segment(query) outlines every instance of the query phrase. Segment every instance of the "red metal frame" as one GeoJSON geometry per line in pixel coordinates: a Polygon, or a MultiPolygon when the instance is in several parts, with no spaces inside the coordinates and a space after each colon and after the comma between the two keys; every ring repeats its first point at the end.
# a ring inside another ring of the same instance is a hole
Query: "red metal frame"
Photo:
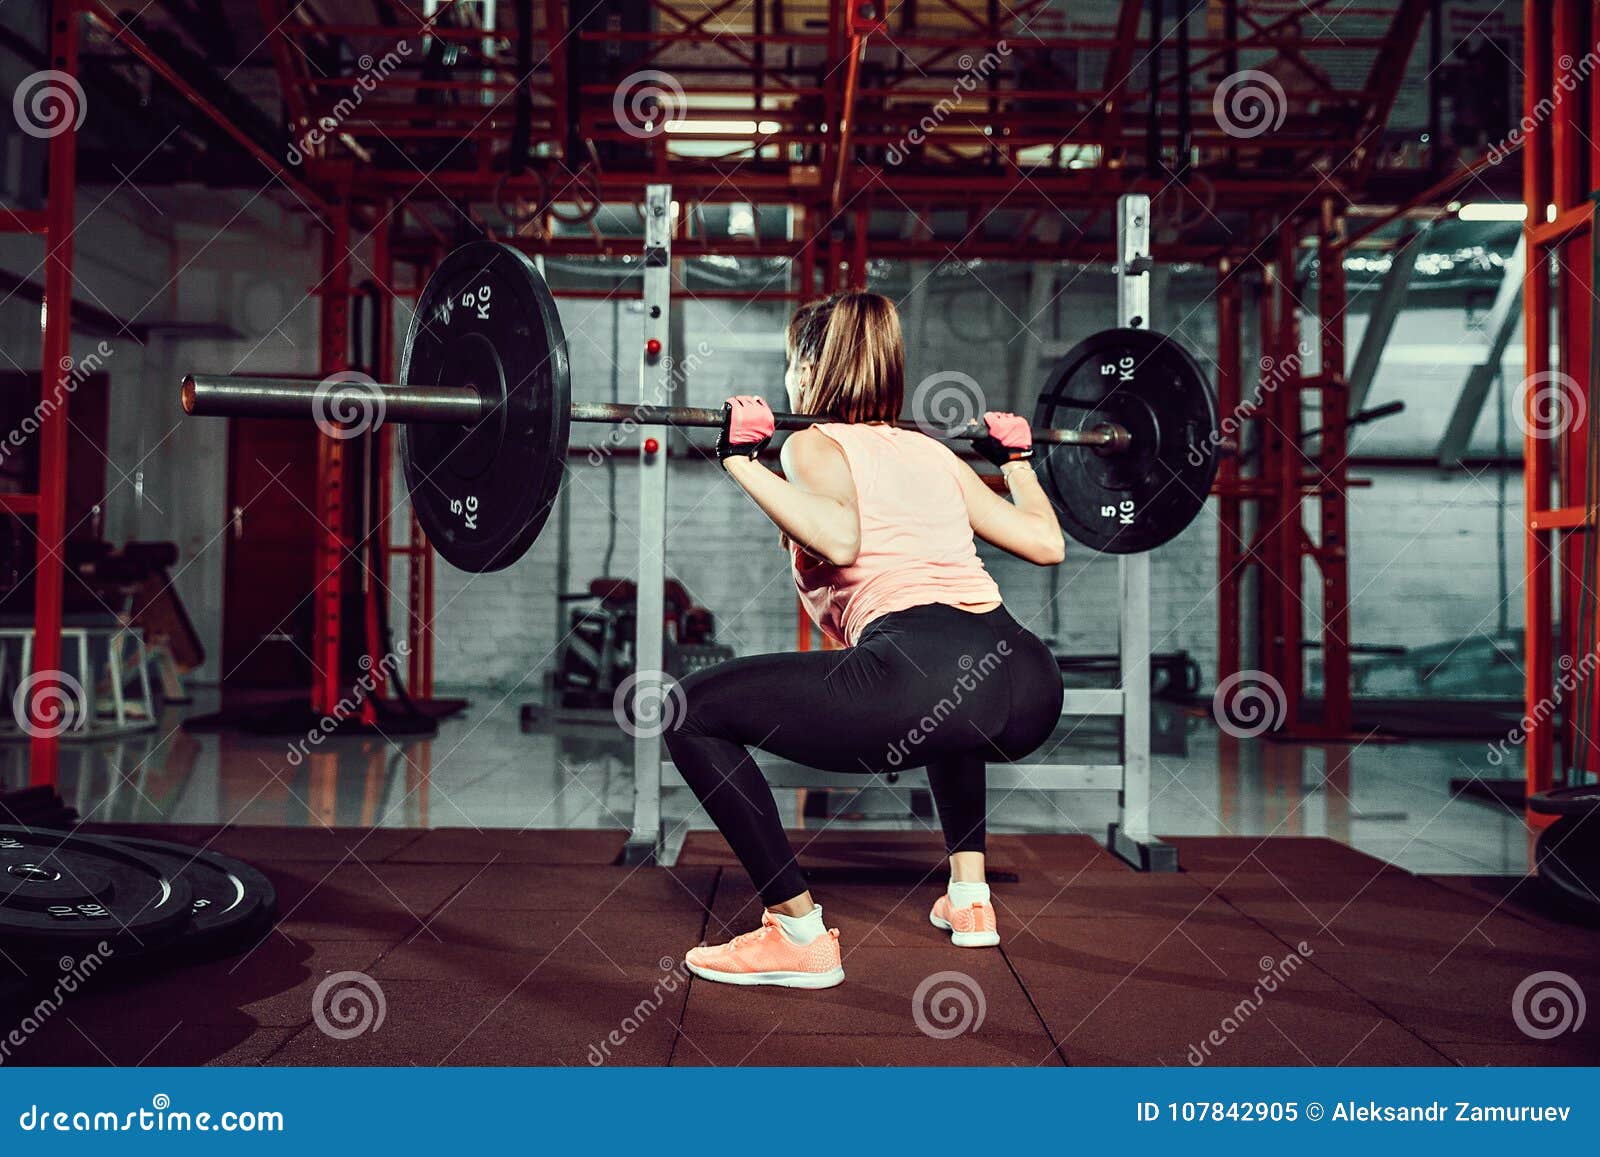
{"type": "MultiPolygon", "coordinates": [[[[515,122],[507,99],[519,86],[534,96],[530,158],[560,186],[585,165],[565,155],[569,137],[630,147],[638,155],[587,175],[609,200],[638,200],[649,181],[670,179],[679,198],[811,205],[835,212],[886,178],[875,166],[852,164],[853,146],[903,144],[937,106],[939,115],[918,161],[892,173],[896,195],[924,194],[946,205],[1105,205],[1129,188],[1122,157],[1142,151],[1147,128],[1137,112],[1153,99],[1148,79],[1132,89],[1143,3],[1125,0],[1114,27],[1093,35],[1039,36],[1024,26],[1044,3],[1034,0],[1011,7],[945,1],[928,11],[899,10],[888,26],[862,25],[848,0],[830,0],[827,29],[796,31],[769,0],[739,9],[712,3],[687,14],[668,0],[649,0],[657,28],[568,31],[559,0],[544,0],[531,38],[544,49],[532,74],[519,78],[501,52],[464,67],[456,78],[422,81],[402,70],[387,76],[354,107],[334,108],[353,89],[357,77],[309,78],[295,53],[275,52],[282,86],[295,92],[290,115],[315,124],[329,118],[366,150],[409,139],[459,139],[464,163],[441,167],[415,195],[431,205],[460,197],[493,199],[515,122]],[[697,127],[693,141],[727,141],[735,151],[721,157],[703,157],[678,145],[685,136],[657,138],[644,148],[613,110],[620,75],[588,75],[568,89],[574,51],[635,49],[618,70],[653,68],[671,73],[686,97],[671,115],[697,127]],[[1026,87],[1004,63],[948,108],[954,80],[973,76],[974,62],[1000,50],[1104,50],[1108,69],[1101,88],[1026,87]],[[1067,143],[1097,148],[1088,170],[1068,169],[1070,148],[1057,148],[1021,182],[1015,179],[1016,156],[1023,147],[1062,144],[1055,132],[1036,124],[1041,99],[1092,106],[1067,143]],[[414,104],[422,87],[458,103],[414,104]],[[978,172],[999,153],[1009,162],[998,176],[978,172]],[[751,95],[751,104],[730,109],[728,95],[751,95]],[[869,83],[868,67],[885,79],[869,83]]],[[[1385,122],[1404,70],[1388,67],[1413,47],[1428,0],[1403,0],[1385,37],[1355,37],[1317,27],[1295,43],[1297,53],[1374,55],[1363,87],[1315,93],[1361,115],[1315,120],[1307,109],[1290,109],[1291,121],[1260,141],[1228,136],[1209,117],[1209,85],[1189,91],[1198,161],[1230,208],[1313,195],[1319,179],[1255,179],[1238,159],[1298,146],[1357,156],[1364,176],[1376,161],[1372,138],[1385,122]]],[[[479,53],[484,31],[423,22],[401,9],[399,25],[287,21],[274,41],[335,37],[380,53],[401,40],[448,39],[469,56],[479,53]]],[[[1241,48],[1278,46],[1289,16],[1189,39],[1201,55],[1190,74],[1236,59],[1241,48]]],[[[417,186],[415,169],[365,165],[359,179],[367,191],[391,194],[417,186]]],[[[507,41],[515,34],[507,8],[492,39],[507,41]]],[[[1177,77],[1167,76],[1154,89],[1170,105],[1177,77]]],[[[1325,8],[1332,0],[1309,0],[1307,12],[1325,8]]]]}
{"type": "MultiPolygon", "coordinates": [[[[315,559],[314,630],[313,636],[311,708],[316,715],[334,716],[347,690],[341,683],[341,657],[344,578],[349,548],[345,488],[347,480],[346,441],[323,435],[318,440],[317,487],[319,538],[315,559]]],[[[348,202],[336,200],[330,206],[330,230],[323,239],[323,278],[319,285],[320,335],[320,371],[325,377],[348,369],[351,240],[351,222],[348,202]]]]}
{"type": "MultiPolygon", "coordinates": [[[[38,713],[60,675],[64,569],[65,515],[72,293],[76,192],[76,128],[69,123],[49,139],[44,315],[41,342],[41,403],[39,431],[38,495],[32,496],[36,520],[36,547],[33,672],[43,677],[28,701],[30,720],[30,784],[54,785],[58,777],[59,740],[53,729],[59,723],[38,713]]],[[[50,42],[52,68],[76,77],[80,32],[75,0],[52,0],[50,42]]],[[[94,671],[80,671],[89,713],[95,710],[94,671]]]]}
{"type": "Polygon", "coordinates": [[[1320,261],[1316,335],[1302,335],[1294,273],[1307,223],[1293,217],[1277,223],[1269,251],[1259,255],[1261,356],[1258,384],[1248,404],[1241,399],[1243,310],[1241,276],[1247,267],[1222,263],[1218,293],[1218,406],[1234,437],[1247,443],[1240,428],[1249,423],[1257,433],[1260,452],[1254,474],[1244,475],[1238,458],[1223,458],[1214,488],[1219,497],[1218,683],[1242,668],[1243,584],[1248,572],[1256,573],[1260,632],[1256,665],[1283,690],[1286,712],[1278,736],[1295,739],[1341,739],[1351,736],[1352,712],[1347,535],[1347,491],[1364,482],[1348,478],[1347,465],[1344,314],[1346,297],[1343,257],[1348,243],[1337,202],[1324,198],[1312,222],[1320,261]],[[1320,637],[1306,638],[1305,564],[1309,558],[1320,581],[1320,637]],[[1323,694],[1319,711],[1307,710],[1305,657],[1308,646],[1320,652],[1323,662],[1323,694]],[[1307,393],[1315,393],[1320,433],[1315,451],[1308,451],[1302,436],[1307,393]],[[1255,540],[1244,543],[1243,503],[1257,503],[1255,540]],[[1316,537],[1307,528],[1303,507],[1307,498],[1317,501],[1316,537]],[[1304,363],[1314,343],[1320,354],[1319,373],[1307,374],[1304,363]]]}
{"type": "Polygon", "coordinates": [[[1343,240],[1344,222],[1332,197],[1323,199],[1318,223],[1320,371],[1313,383],[1320,399],[1318,453],[1311,463],[1319,493],[1319,540],[1315,546],[1303,548],[1321,575],[1322,605],[1323,706],[1318,734],[1334,737],[1349,735],[1352,721],[1349,615],[1347,470],[1348,451],[1346,430],[1349,402],[1345,372],[1345,327],[1346,283],[1343,240]]]}
{"type": "MultiPolygon", "coordinates": [[[[1538,410],[1545,383],[1558,382],[1564,393],[1570,382],[1589,409],[1596,405],[1596,384],[1590,378],[1594,206],[1585,194],[1600,174],[1600,156],[1581,123],[1600,101],[1600,88],[1588,77],[1565,95],[1556,91],[1556,61],[1578,58],[1587,50],[1593,7],[1578,0],[1525,0],[1523,196],[1527,209],[1527,262],[1523,285],[1526,381],[1534,387],[1524,390],[1525,612],[1525,666],[1524,771],[1527,794],[1543,791],[1595,767],[1595,750],[1575,750],[1574,709],[1582,696],[1595,705],[1596,681],[1585,677],[1565,700],[1555,683],[1555,669],[1587,671],[1584,640],[1593,625],[1581,621],[1583,557],[1594,548],[1595,518],[1586,504],[1588,443],[1586,422],[1564,423],[1557,437],[1549,437],[1549,417],[1538,410]],[[1559,343],[1558,361],[1551,358],[1552,337],[1559,343]],[[1564,758],[1556,743],[1564,739],[1564,758]]],[[[1529,813],[1529,825],[1542,826],[1552,818],[1529,813]]]]}

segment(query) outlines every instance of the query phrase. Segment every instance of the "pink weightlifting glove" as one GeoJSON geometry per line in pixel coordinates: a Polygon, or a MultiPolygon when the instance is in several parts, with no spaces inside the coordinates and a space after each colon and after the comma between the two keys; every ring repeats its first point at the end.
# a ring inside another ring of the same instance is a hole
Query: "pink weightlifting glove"
{"type": "Polygon", "coordinates": [[[769,445],[775,430],[774,416],[767,402],[763,398],[752,396],[735,396],[725,400],[723,422],[716,441],[715,450],[720,462],[735,456],[754,458],[769,445]]]}
{"type": "Polygon", "coordinates": [[[1033,455],[1031,428],[1025,419],[1017,415],[1003,412],[985,412],[984,417],[987,435],[973,440],[974,447],[980,455],[997,466],[1003,466],[1011,462],[1028,460],[1033,455]]]}

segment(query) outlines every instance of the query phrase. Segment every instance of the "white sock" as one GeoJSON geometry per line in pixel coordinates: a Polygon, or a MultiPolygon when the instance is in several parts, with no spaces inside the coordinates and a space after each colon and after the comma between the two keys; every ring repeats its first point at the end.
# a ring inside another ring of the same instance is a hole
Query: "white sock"
{"type": "Polygon", "coordinates": [[[951,905],[956,908],[966,908],[975,903],[987,904],[991,902],[990,886],[986,883],[960,882],[953,879],[949,882],[947,894],[951,905]]]}
{"type": "Polygon", "coordinates": [[[820,905],[816,905],[810,912],[803,916],[795,917],[776,912],[772,913],[786,938],[796,945],[807,945],[826,932],[820,905]]]}

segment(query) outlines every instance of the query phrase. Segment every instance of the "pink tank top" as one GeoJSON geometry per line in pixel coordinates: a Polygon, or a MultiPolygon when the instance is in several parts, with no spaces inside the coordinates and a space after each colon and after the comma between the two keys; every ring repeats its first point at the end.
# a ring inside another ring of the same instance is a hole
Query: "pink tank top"
{"type": "Polygon", "coordinates": [[[880,425],[827,423],[814,426],[838,445],[848,461],[856,490],[861,532],[859,557],[849,566],[836,567],[790,544],[796,586],[812,617],[828,636],[853,647],[870,621],[893,612],[927,604],[975,604],[1000,602],[1000,591],[977,554],[959,475],[961,463],[946,445],[919,432],[880,425]]]}

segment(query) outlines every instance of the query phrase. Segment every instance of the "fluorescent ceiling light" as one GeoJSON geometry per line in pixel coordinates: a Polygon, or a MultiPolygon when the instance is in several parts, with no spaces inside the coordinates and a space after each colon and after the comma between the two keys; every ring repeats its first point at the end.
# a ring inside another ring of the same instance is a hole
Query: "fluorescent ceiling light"
{"type": "Polygon", "coordinates": [[[667,120],[665,128],[668,133],[692,135],[710,135],[715,134],[746,135],[755,134],[770,135],[778,132],[781,127],[779,122],[766,120],[758,122],[753,120],[677,120],[667,120]]]}
{"type": "Polygon", "coordinates": [[[1462,204],[1458,211],[1459,220],[1473,222],[1521,222],[1527,219],[1527,207],[1521,203],[1477,202],[1462,204]]]}

